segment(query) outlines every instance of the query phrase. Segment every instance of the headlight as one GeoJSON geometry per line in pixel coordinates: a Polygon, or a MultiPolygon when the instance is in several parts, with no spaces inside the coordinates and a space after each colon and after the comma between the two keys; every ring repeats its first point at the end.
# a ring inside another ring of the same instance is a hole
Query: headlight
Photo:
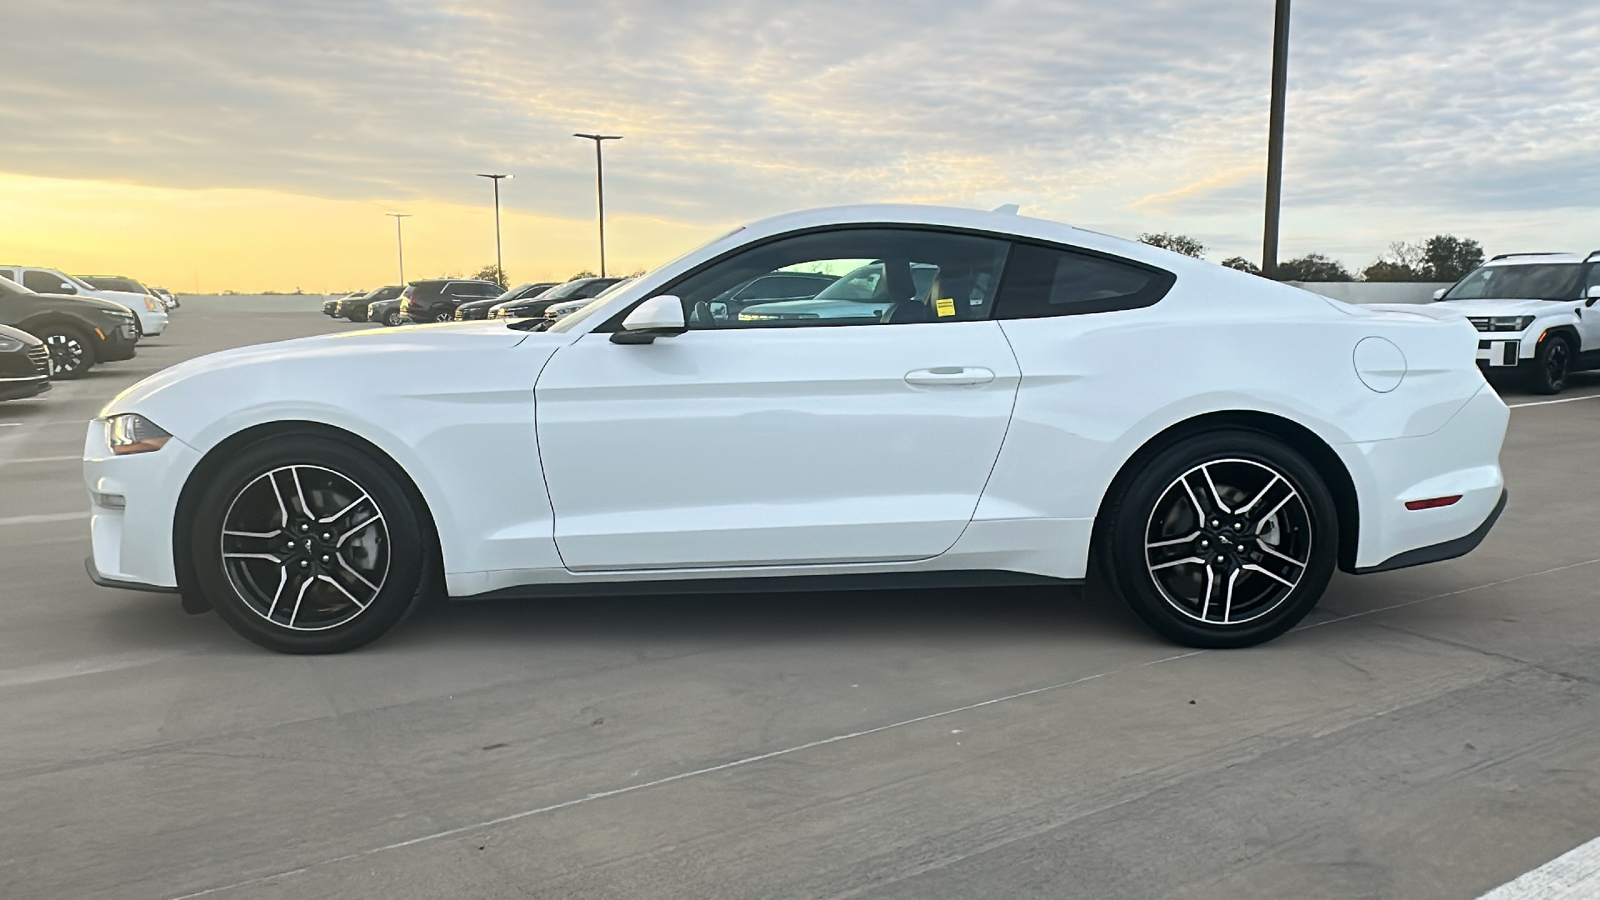
{"type": "Polygon", "coordinates": [[[1525,330],[1531,325],[1535,318],[1534,316],[1504,316],[1490,318],[1489,322],[1490,326],[1488,330],[1492,332],[1520,332],[1525,330]]]}
{"type": "Polygon", "coordinates": [[[0,335],[0,353],[8,353],[15,352],[22,349],[24,345],[21,341],[0,335]]]}
{"type": "Polygon", "coordinates": [[[153,298],[146,295],[144,302],[148,311],[154,312],[157,308],[153,298]]]}
{"type": "Polygon", "coordinates": [[[151,452],[159,450],[170,440],[172,436],[140,415],[134,414],[119,414],[106,419],[107,441],[114,455],[125,455],[151,452]]]}

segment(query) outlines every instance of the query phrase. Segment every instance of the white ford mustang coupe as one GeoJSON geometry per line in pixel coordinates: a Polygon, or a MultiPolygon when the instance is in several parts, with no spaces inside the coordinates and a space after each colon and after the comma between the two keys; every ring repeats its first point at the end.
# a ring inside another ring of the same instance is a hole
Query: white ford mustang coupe
{"type": "Polygon", "coordinates": [[[188,611],[214,609],[245,637],[276,651],[311,653],[353,649],[385,633],[425,596],[486,597],[886,586],[1076,583],[1095,570],[1157,632],[1192,647],[1245,647],[1285,633],[1317,603],[1335,568],[1363,574],[1457,557],[1480,543],[1506,502],[1498,457],[1509,414],[1476,367],[1478,334],[1468,322],[1365,310],[1155,248],[1016,214],[908,206],[859,206],[788,214],[742,228],[612,292],[544,331],[533,321],[446,324],[323,336],[211,354],[162,371],[114,399],[88,429],[84,468],[93,510],[91,576],[102,585],[180,593],[188,611]],[[815,300],[738,287],[781,273],[805,273],[815,300]]]}

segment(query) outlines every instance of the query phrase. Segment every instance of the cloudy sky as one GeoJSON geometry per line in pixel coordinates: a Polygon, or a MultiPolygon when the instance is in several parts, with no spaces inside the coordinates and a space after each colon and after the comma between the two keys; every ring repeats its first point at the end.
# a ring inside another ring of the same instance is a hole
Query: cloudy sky
{"type": "MultiPolygon", "coordinates": [[[[1025,212],[1118,234],[1178,230],[1205,240],[1212,258],[1259,255],[1272,0],[872,0],[868,2],[645,0],[6,0],[0,98],[0,260],[130,273],[183,290],[337,289],[394,280],[394,227],[384,212],[406,212],[407,276],[469,271],[494,260],[489,185],[474,172],[513,172],[502,191],[507,269],[514,279],[556,277],[595,266],[593,151],[570,133],[600,129],[626,136],[606,147],[610,267],[650,267],[736,223],[795,208],[872,200],[1023,206],[1025,212]]],[[[1600,248],[1600,3],[1563,0],[1297,0],[1293,22],[1283,252],[1325,252],[1359,269],[1395,242],[1446,232],[1479,238],[1490,251],[1600,248]]]]}

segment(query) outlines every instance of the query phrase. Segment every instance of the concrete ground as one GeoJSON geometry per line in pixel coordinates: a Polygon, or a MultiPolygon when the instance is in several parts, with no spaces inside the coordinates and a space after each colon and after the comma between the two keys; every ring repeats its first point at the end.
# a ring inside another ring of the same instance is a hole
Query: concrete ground
{"type": "MultiPolygon", "coordinates": [[[[1600,834],[1600,399],[1517,407],[1504,456],[1512,503],[1478,552],[1450,563],[1362,578],[1341,576],[1301,629],[1256,650],[1197,653],[1161,642],[1107,597],[1032,589],[437,604],[368,650],[324,659],[270,655],[234,636],[215,615],[186,616],[172,597],[98,589],[85,578],[85,502],[77,462],[86,421],[117,391],[168,364],[217,348],[348,328],[289,298],[231,309],[225,300],[189,302],[134,361],[106,366],[37,400],[0,405],[0,895],[7,898],[840,897],[902,898],[1472,898],[1600,834]]],[[[1567,397],[1600,397],[1600,376],[1580,376],[1567,397]]]]}

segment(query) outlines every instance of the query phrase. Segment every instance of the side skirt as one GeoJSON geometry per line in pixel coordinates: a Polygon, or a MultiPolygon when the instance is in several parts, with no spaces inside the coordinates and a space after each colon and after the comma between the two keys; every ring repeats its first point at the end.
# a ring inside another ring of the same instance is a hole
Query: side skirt
{"type": "Polygon", "coordinates": [[[1040,586],[1075,587],[1084,585],[1083,579],[1066,579],[1016,572],[951,570],[933,571],[847,574],[647,580],[538,584],[499,589],[485,593],[451,598],[457,600],[527,599],[696,594],[858,591],[904,589],[918,590],[1040,586]]]}

